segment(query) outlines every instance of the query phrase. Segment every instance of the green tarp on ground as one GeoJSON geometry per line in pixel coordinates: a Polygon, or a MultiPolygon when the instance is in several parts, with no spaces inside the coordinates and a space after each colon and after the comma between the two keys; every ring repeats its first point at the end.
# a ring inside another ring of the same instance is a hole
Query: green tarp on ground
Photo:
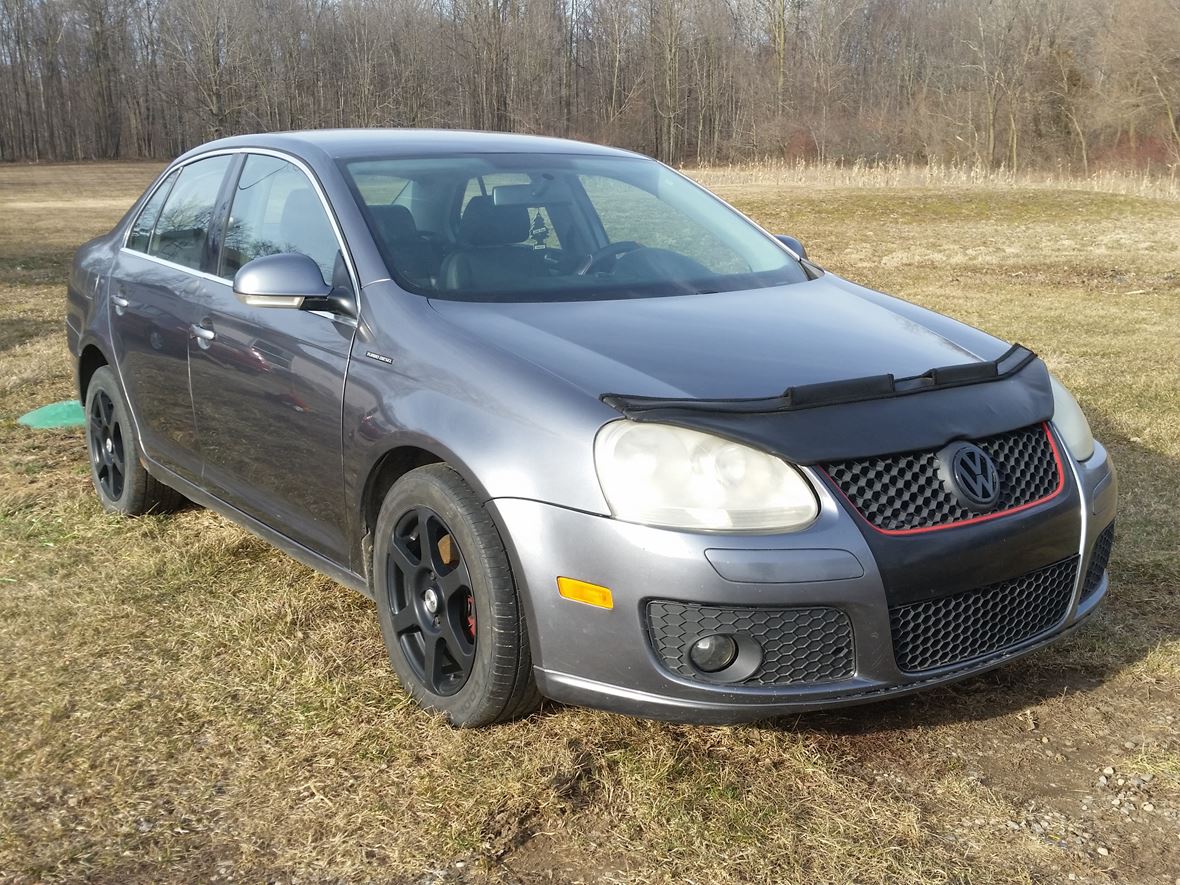
{"type": "Polygon", "coordinates": [[[85,424],[85,416],[81,403],[75,400],[70,400],[51,404],[41,407],[25,414],[18,419],[18,423],[36,429],[49,429],[75,427],[79,427],[85,424]]]}

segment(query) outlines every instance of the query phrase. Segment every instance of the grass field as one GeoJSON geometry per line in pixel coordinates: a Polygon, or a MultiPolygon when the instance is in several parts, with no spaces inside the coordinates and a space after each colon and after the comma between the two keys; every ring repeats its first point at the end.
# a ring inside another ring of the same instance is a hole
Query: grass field
{"type": "Polygon", "coordinates": [[[717,190],[769,228],[801,236],[816,260],[840,274],[913,299],[1036,349],[1076,393],[1120,467],[1121,502],[1111,598],[1092,624],[1072,638],[1000,671],[908,700],[743,727],[686,727],[551,705],[529,720],[486,731],[454,732],[407,704],[390,672],[370,603],[308,570],[203,509],[125,522],[103,514],[90,490],[80,431],[31,432],[15,423],[24,410],[74,395],[63,331],[64,276],[72,248],[113,224],[159,167],[113,165],[0,167],[0,548],[0,881],[170,881],[617,882],[1180,882],[1180,245],[1180,200],[1043,187],[796,186],[721,179],[717,190]]]}

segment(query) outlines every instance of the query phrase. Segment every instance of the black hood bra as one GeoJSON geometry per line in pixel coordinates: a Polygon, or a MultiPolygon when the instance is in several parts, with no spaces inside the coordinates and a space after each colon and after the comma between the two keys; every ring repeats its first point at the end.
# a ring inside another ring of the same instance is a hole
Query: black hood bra
{"type": "Polygon", "coordinates": [[[1055,411],[1047,366],[1030,350],[1016,343],[998,359],[930,369],[921,375],[899,378],[887,374],[790,387],[777,397],[725,399],[688,399],[602,394],[602,401],[634,421],[664,423],[715,434],[764,449],[800,465],[938,448],[957,439],[978,439],[1049,420],[1055,411]]]}

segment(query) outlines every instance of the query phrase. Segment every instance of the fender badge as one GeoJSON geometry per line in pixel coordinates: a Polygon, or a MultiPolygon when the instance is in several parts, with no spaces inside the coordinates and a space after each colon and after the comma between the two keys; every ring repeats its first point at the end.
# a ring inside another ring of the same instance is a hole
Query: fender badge
{"type": "Polygon", "coordinates": [[[371,359],[387,364],[392,365],[394,361],[392,358],[372,351],[366,351],[365,356],[371,359]]]}

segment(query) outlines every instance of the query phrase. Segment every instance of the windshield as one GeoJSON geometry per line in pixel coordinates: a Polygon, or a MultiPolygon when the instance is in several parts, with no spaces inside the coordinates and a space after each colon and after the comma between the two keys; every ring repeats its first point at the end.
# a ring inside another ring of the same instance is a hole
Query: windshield
{"type": "Polygon", "coordinates": [[[557,301],[666,296],[741,290],[805,281],[806,273],[790,254],[741,215],[704,190],[655,161],[639,158],[541,154],[487,154],[436,157],[351,160],[341,163],[393,278],[407,289],[428,296],[471,301],[557,301]]]}

